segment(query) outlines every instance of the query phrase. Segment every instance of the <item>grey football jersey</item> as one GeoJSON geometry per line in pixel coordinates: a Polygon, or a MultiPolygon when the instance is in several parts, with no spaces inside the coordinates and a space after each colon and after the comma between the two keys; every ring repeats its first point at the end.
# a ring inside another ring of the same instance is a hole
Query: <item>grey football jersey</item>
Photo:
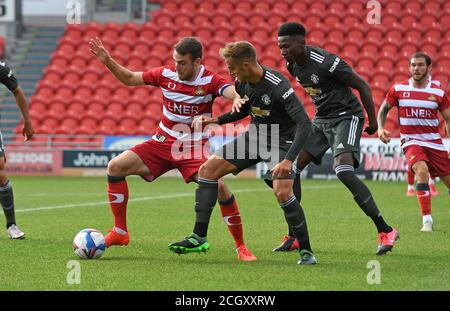
{"type": "Polygon", "coordinates": [[[296,63],[288,63],[287,68],[291,75],[302,85],[305,90],[311,97],[316,108],[315,122],[327,122],[331,119],[351,117],[353,115],[364,117],[363,111],[360,103],[358,99],[353,93],[350,87],[346,86],[344,82],[348,75],[352,72],[352,68],[343,60],[336,55],[325,50],[314,46],[305,46],[307,54],[307,61],[303,66],[296,63]]]}

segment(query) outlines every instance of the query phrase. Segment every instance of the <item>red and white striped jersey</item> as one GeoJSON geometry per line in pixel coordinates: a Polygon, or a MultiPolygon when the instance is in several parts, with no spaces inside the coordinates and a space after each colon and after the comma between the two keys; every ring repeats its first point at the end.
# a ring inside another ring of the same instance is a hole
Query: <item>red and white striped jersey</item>
{"type": "Polygon", "coordinates": [[[186,81],[180,80],[174,66],[165,66],[155,68],[143,73],[143,79],[146,84],[160,87],[163,97],[163,114],[160,122],[155,134],[152,138],[157,141],[161,141],[159,134],[163,135],[166,139],[168,138],[172,141],[176,139],[186,141],[208,138],[200,133],[193,134],[185,130],[186,126],[182,127],[176,126],[181,124],[190,126],[195,116],[205,115],[212,116],[212,105],[215,98],[222,95],[225,88],[231,85],[223,77],[218,74],[209,71],[202,65],[199,73],[194,81],[186,81]]]}
{"type": "Polygon", "coordinates": [[[431,80],[425,88],[415,88],[411,79],[393,85],[386,96],[386,101],[391,107],[397,106],[399,110],[399,119],[402,148],[412,145],[416,145],[446,151],[439,133],[439,127],[438,110],[441,112],[450,107],[450,102],[447,94],[440,87],[440,83],[431,80]]]}

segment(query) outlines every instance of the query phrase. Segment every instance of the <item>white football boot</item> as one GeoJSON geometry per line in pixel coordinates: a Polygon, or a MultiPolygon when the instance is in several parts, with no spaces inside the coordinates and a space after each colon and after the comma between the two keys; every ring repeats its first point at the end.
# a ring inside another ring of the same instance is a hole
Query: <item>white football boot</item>
{"type": "Polygon", "coordinates": [[[20,230],[17,225],[13,224],[7,230],[7,232],[10,238],[13,239],[22,239],[25,237],[25,233],[20,230]]]}

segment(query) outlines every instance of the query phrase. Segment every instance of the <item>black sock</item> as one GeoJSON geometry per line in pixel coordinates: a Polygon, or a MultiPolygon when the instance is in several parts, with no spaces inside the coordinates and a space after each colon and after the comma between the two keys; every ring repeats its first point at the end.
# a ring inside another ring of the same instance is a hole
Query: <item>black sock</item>
{"type": "MultiPolygon", "coordinates": [[[[302,195],[301,186],[300,174],[297,174],[293,185],[293,191],[294,195],[299,203],[300,205],[302,195]]],[[[295,237],[294,233],[291,227],[289,225],[288,228],[288,235],[291,237],[295,237]]]]}
{"type": "Polygon", "coordinates": [[[215,205],[217,200],[218,190],[218,184],[217,180],[210,180],[202,178],[199,178],[198,183],[199,187],[196,191],[195,201],[196,199],[195,207],[196,217],[196,221],[193,232],[201,237],[206,237],[210,218],[213,209],[215,205]]]}
{"type": "Polygon", "coordinates": [[[381,213],[380,214],[374,217],[371,217],[375,224],[377,228],[378,233],[382,232],[386,232],[387,233],[392,231],[392,227],[391,227],[388,225],[387,225],[382,216],[381,213]]]}
{"type": "Polygon", "coordinates": [[[370,191],[364,183],[354,174],[354,170],[353,166],[349,165],[338,165],[335,169],[337,176],[342,183],[352,192],[355,201],[365,214],[371,218],[374,222],[377,228],[378,232],[390,232],[391,228],[387,225],[383,219],[379,210],[372,196],[370,191]]]}
{"type": "Polygon", "coordinates": [[[302,208],[295,197],[293,196],[285,202],[281,203],[280,206],[284,211],[286,220],[287,220],[289,225],[298,241],[300,246],[300,250],[305,249],[312,252],[310,244],[308,230],[305,216],[302,208]]]}
{"type": "Polygon", "coordinates": [[[14,206],[14,199],[12,187],[11,182],[10,183],[9,179],[5,185],[0,187],[0,202],[3,208],[4,213],[6,218],[6,226],[8,229],[11,225],[16,224],[14,206]]]}

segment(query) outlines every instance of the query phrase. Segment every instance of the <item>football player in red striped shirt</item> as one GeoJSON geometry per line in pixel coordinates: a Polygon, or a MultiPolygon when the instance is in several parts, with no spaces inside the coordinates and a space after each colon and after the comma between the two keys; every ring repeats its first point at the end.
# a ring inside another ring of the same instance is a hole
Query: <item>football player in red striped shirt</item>
{"type": "Polygon", "coordinates": [[[421,230],[427,232],[432,231],[431,202],[431,195],[428,183],[430,175],[434,177],[439,176],[450,191],[450,160],[448,152],[443,144],[439,131],[438,111],[442,114],[446,124],[447,135],[450,135],[450,102],[449,97],[440,86],[440,84],[431,80],[430,75],[432,61],[428,55],[422,52],[417,52],[410,58],[410,68],[411,78],[405,81],[397,83],[392,86],[379,110],[378,117],[379,128],[378,133],[380,140],[387,144],[390,140],[390,134],[384,127],[389,110],[396,106],[399,111],[399,120],[402,149],[406,156],[408,164],[415,173],[417,178],[416,193],[423,218],[423,226],[421,230]]]}
{"type": "MultiPolygon", "coordinates": [[[[196,38],[188,37],[181,39],[175,46],[173,54],[174,65],[158,67],[145,72],[133,72],[117,63],[106,49],[99,38],[91,39],[90,44],[91,51],[110,71],[123,84],[130,86],[150,85],[160,87],[163,95],[163,115],[156,131],[151,139],[124,152],[109,162],[107,170],[108,178],[108,195],[115,222],[114,227],[105,238],[107,247],[114,245],[126,245],[130,242],[126,219],[128,196],[128,187],[125,178],[130,175],[138,175],[147,181],[152,181],[171,169],[178,169],[186,182],[198,182],[198,169],[207,159],[207,155],[201,151],[200,156],[191,155],[191,150],[200,145],[202,151],[208,137],[201,132],[195,132],[191,130],[191,125],[194,119],[203,115],[211,116],[213,100],[218,96],[222,96],[235,102],[243,101],[236,92],[234,86],[229,83],[221,76],[206,69],[202,64],[202,45],[196,38]],[[176,144],[182,142],[182,152],[176,144]]],[[[249,251],[244,242],[242,225],[239,211],[235,198],[222,180],[219,185],[218,199],[223,217],[234,239],[239,260],[249,261],[256,260],[255,256],[249,251]]]]}

